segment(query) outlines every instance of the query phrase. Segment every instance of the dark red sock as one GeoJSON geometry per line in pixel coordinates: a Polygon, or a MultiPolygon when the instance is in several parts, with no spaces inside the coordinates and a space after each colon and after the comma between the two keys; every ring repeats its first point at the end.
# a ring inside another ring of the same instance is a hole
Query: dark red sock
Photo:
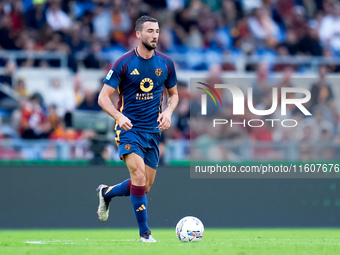
{"type": "Polygon", "coordinates": [[[131,184],[130,193],[131,194],[135,196],[144,196],[145,194],[145,186],[136,186],[131,184]]]}

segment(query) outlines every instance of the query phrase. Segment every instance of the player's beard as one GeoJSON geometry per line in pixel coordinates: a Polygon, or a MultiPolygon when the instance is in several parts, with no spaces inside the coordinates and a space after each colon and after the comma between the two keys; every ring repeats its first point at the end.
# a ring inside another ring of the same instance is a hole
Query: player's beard
{"type": "Polygon", "coordinates": [[[151,44],[144,40],[142,40],[142,43],[144,46],[148,51],[152,51],[152,50],[156,49],[157,45],[157,41],[155,42],[155,46],[152,46],[151,44]]]}

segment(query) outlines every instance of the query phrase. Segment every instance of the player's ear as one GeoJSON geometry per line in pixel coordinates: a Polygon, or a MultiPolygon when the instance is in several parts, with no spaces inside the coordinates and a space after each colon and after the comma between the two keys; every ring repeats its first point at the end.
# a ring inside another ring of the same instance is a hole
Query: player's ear
{"type": "Polygon", "coordinates": [[[136,36],[138,39],[141,38],[141,32],[140,31],[136,31],[136,36]]]}

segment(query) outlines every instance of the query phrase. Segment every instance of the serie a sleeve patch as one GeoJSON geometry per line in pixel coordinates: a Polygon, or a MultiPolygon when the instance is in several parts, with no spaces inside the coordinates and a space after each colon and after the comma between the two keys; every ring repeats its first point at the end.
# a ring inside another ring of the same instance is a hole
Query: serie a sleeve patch
{"type": "Polygon", "coordinates": [[[113,73],[113,70],[110,70],[107,75],[106,78],[108,81],[110,79],[113,73]]]}

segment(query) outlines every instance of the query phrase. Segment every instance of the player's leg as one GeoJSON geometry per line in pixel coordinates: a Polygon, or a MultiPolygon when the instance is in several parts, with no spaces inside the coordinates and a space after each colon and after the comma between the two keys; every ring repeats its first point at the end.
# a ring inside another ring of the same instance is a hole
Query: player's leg
{"type": "Polygon", "coordinates": [[[125,161],[129,170],[131,178],[131,182],[130,195],[132,205],[135,215],[136,219],[138,223],[140,238],[141,236],[141,241],[146,242],[157,242],[151,237],[151,232],[148,226],[147,221],[147,208],[146,185],[146,171],[144,162],[143,158],[139,155],[135,153],[130,153],[125,157],[125,161]]]}
{"type": "Polygon", "coordinates": [[[145,191],[147,194],[150,190],[153,184],[155,179],[156,174],[157,170],[147,165],[145,165],[146,179],[146,186],[145,191]]]}
{"type": "Polygon", "coordinates": [[[113,186],[109,186],[102,184],[97,188],[97,190],[99,198],[99,204],[97,213],[98,215],[99,220],[103,222],[107,221],[109,214],[109,205],[112,198],[118,196],[130,196],[130,195],[131,178],[130,178],[126,180],[113,186]]]}
{"type": "MultiPolygon", "coordinates": [[[[105,202],[110,203],[111,199],[117,196],[130,196],[131,180],[131,178],[129,178],[124,181],[113,186],[102,185],[104,186],[102,190],[102,194],[105,201],[105,202]]],[[[154,182],[156,174],[156,170],[146,165],[145,168],[146,178],[145,189],[145,193],[149,192],[154,182]]]]}
{"type": "Polygon", "coordinates": [[[122,182],[112,186],[108,186],[104,188],[103,187],[102,193],[103,191],[103,196],[106,202],[110,202],[113,197],[120,196],[130,196],[131,178],[127,179],[122,182]]]}
{"type": "MultiPolygon", "coordinates": [[[[130,178],[126,180],[113,186],[103,188],[103,195],[105,202],[109,203],[113,197],[118,196],[129,196],[130,194],[131,178],[130,178]]],[[[126,144],[126,142],[132,139],[133,139],[134,133],[131,132],[127,133],[121,130],[116,131],[116,135],[115,139],[117,143],[119,150],[120,157],[124,160],[124,154],[131,152],[131,144],[126,144]]]]}
{"type": "Polygon", "coordinates": [[[147,149],[144,155],[144,159],[146,176],[146,192],[149,192],[154,182],[159,162],[159,143],[160,135],[159,133],[155,133],[153,134],[148,134],[149,136],[149,149],[147,149]]]}
{"type": "MultiPolygon", "coordinates": [[[[145,171],[145,178],[146,176],[145,185],[145,191],[146,193],[150,191],[151,187],[153,184],[155,179],[157,166],[158,166],[159,155],[157,147],[151,148],[149,147],[146,151],[144,155],[145,171]]],[[[148,231],[143,233],[140,240],[143,242],[155,242],[157,241],[153,239],[151,235],[151,231],[149,229],[148,231]]]]}
{"type": "MultiPolygon", "coordinates": [[[[103,196],[106,202],[110,202],[113,197],[120,196],[129,196],[130,194],[131,178],[130,178],[126,180],[113,186],[103,188],[103,196]]],[[[117,143],[118,148],[120,157],[123,161],[124,159],[124,155],[131,152],[131,144],[129,144],[129,142],[134,140],[134,135],[136,135],[132,132],[128,132],[120,130],[117,130],[115,139],[117,143]]]]}
{"type": "MultiPolygon", "coordinates": [[[[99,200],[99,204],[97,213],[99,219],[103,222],[107,221],[109,214],[109,205],[112,198],[118,196],[130,196],[131,178],[126,180],[113,186],[108,186],[103,184],[99,185],[97,189],[99,200]]],[[[136,139],[136,133],[119,130],[116,133],[116,138],[120,159],[124,160],[125,156],[132,152],[136,152],[138,154],[143,155],[143,153],[140,149],[138,145],[132,144],[136,139]]]]}

